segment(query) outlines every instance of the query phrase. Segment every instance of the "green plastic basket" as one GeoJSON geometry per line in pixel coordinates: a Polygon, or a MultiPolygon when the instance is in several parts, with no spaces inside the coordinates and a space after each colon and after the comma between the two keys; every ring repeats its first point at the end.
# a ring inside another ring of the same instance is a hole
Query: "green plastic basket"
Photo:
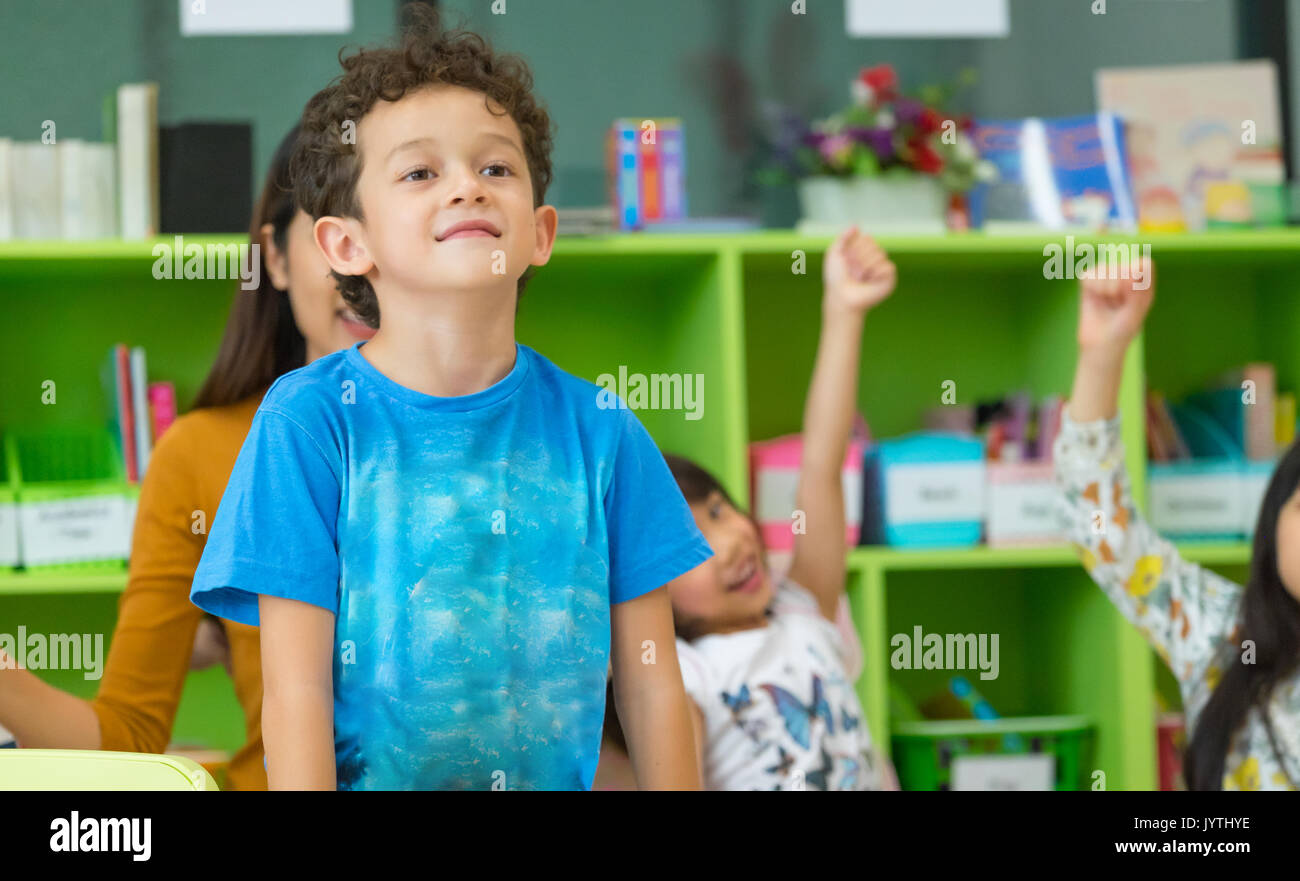
{"type": "Polygon", "coordinates": [[[103,497],[121,505],[121,511],[115,515],[120,527],[130,529],[124,522],[129,510],[128,502],[137,492],[125,479],[120,453],[108,429],[91,427],[10,430],[5,436],[5,460],[15,488],[20,518],[20,539],[24,567],[34,571],[120,571],[124,568],[130,535],[112,555],[70,553],[68,559],[31,564],[28,549],[38,541],[27,517],[31,512],[31,506],[49,502],[68,501],[103,497]]]}
{"type": "Polygon", "coordinates": [[[18,567],[18,537],[16,499],[16,482],[12,470],[8,466],[6,456],[0,456],[0,572],[12,571],[18,567]]]}
{"type": "Polygon", "coordinates": [[[1089,720],[1082,716],[1044,716],[1039,717],[1012,717],[992,721],[972,720],[916,721],[897,723],[892,734],[893,757],[901,788],[906,790],[939,791],[952,789],[954,760],[965,757],[989,757],[1014,755],[1049,754],[1054,757],[1055,791],[1087,789],[1094,729],[1089,720]]]}

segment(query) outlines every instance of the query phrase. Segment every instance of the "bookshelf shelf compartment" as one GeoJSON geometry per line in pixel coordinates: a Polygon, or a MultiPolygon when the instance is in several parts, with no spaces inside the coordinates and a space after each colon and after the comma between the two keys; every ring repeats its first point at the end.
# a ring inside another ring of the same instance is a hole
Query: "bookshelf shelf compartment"
{"type": "MultiPolygon", "coordinates": [[[[731,235],[624,234],[562,238],[528,287],[519,308],[518,337],[565,369],[591,380],[601,373],[667,371],[705,375],[704,418],[688,421],[675,411],[637,413],[662,449],[690,456],[715,472],[737,500],[747,505],[747,442],[798,430],[820,324],[820,260],[833,239],[769,230],[731,235]],[[790,271],[796,250],[807,256],[804,276],[790,271]]],[[[1013,710],[1086,712],[1098,727],[1098,761],[1111,789],[1155,789],[1155,655],[1089,580],[1070,547],[931,549],[857,548],[847,552],[849,595],[867,664],[858,687],[874,735],[888,745],[891,627],[1005,632],[1006,678],[987,690],[1013,710]]],[[[926,408],[940,403],[941,381],[955,380],[960,404],[1025,387],[1036,395],[1068,392],[1075,354],[1076,284],[1043,278],[1044,246],[1064,243],[1064,234],[881,236],[879,241],[899,266],[899,290],[865,322],[859,403],[877,438],[911,431],[926,408]]],[[[109,344],[123,342],[146,347],[151,370],[175,382],[179,404],[186,409],[212,362],[238,282],[217,280],[160,282],[152,277],[153,245],[175,241],[168,235],[144,241],[0,242],[0,305],[9,317],[0,351],[0,428],[76,424],[104,416],[97,368],[109,344]],[[50,378],[58,383],[58,407],[40,405],[41,383],[50,378]]],[[[1173,397],[1204,379],[1204,374],[1248,360],[1274,360],[1283,389],[1300,384],[1300,292],[1300,229],[1077,238],[1075,242],[1151,244],[1161,289],[1145,333],[1132,348],[1120,400],[1130,477],[1139,507],[1145,504],[1144,373],[1173,397]]],[[[0,572],[0,618],[44,627],[112,632],[126,571],[108,574],[0,572]]],[[[215,731],[209,746],[234,750],[242,743],[242,720],[222,670],[199,673],[181,706],[175,738],[196,741],[215,731]]],[[[1193,562],[1236,570],[1250,561],[1248,542],[1179,546],[1193,562]]],[[[245,234],[184,236],[186,244],[246,244],[245,234]]],[[[916,690],[931,683],[906,673],[899,682],[916,690]]],[[[67,679],[68,686],[93,695],[95,684],[67,679]]]]}

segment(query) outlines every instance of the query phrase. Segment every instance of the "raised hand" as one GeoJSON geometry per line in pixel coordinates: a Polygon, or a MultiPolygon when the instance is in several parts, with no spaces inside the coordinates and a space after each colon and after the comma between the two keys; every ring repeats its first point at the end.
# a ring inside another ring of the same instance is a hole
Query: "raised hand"
{"type": "Polygon", "coordinates": [[[1077,337],[1081,353],[1092,352],[1111,355],[1121,355],[1139,332],[1153,301],[1155,290],[1154,266],[1148,257],[1133,263],[1128,278],[1099,278],[1095,271],[1080,279],[1080,308],[1077,337]]]}
{"type": "Polygon", "coordinates": [[[868,235],[860,232],[855,225],[841,234],[827,251],[823,265],[824,307],[862,314],[888,297],[895,288],[897,277],[896,268],[882,248],[868,235]]]}

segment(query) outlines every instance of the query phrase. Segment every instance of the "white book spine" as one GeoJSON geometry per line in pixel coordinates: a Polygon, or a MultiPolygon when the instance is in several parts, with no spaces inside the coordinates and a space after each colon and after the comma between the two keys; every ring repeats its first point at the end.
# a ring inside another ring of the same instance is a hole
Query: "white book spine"
{"type": "Polygon", "coordinates": [[[157,85],[150,83],[122,85],[118,90],[118,137],[117,141],[120,195],[120,230],[122,237],[130,239],[147,238],[157,234],[159,211],[157,105],[157,85]]]}
{"type": "Polygon", "coordinates": [[[11,178],[13,214],[13,234],[16,239],[56,239],[60,237],[61,212],[58,151],[57,145],[35,142],[15,142],[11,149],[11,178]]]}
{"type": "Polygon", "coordinates": [[[132,406],[134,413],[135,438],[138,472],[142,481],[151,453],[151,423],[147,398],[147,375],[145,349],[137,346],[130,353],[131,386],[133,399],[132,406]]]}
{"type": "Polygon", "coordinates": [[[12,140],[8,138],[0,138],[0,242],[14,238],[13,222],[14,212],[12,190],[12,140]]]}

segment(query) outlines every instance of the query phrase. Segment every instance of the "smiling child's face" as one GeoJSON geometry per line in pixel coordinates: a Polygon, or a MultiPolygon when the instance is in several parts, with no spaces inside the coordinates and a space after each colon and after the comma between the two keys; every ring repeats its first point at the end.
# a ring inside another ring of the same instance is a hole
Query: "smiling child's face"
{"type": "Polygon", "coordinates": [[[670,595],[680,631],[692,638],[712,632],[725,632],[750,625],[761,617],[772,598],[773,589],[758,531],[750,518],[726,501],[721,493],[714,491],[704,500],[690,505],[695,522],[715,554],[709,560],[670,584],[670,595]]]}
{"type": "Polygon", "coordinates": [[[356,190],[364,220],[357,222],[357,237],[374,268],[368,274],[375,287],[412,292],[459,290],[493,290],[513,298],[517,281],[530,264],[541,265],[548,261],[554,237],[554,207],[535,207],[532,184],[517,123],[497,104],[490,113],[485,95],[459,86],[435,85],[409,93],[396,102],[379,101],[357,125],[357,145],[362,167],[356,190]],[[469,220],[489,227],[450,234],[455,226],[469,220]]]}

